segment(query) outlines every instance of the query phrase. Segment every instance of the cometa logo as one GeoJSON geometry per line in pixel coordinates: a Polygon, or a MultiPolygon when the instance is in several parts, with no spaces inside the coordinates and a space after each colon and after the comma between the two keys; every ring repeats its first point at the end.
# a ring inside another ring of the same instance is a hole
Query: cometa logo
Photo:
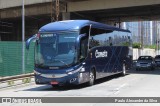
{"type": "Polygon", "coordinates": [[[107,57],[108,53],[105,49],[103,52],[98,52],[98,50],[95,51],[95,56],[96,58],[103,57],[107,57]]]}

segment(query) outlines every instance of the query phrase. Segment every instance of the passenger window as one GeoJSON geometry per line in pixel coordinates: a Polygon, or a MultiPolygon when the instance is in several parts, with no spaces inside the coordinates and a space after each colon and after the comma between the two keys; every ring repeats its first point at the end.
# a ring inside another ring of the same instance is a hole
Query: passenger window
{"type": "Polygon", "coordinates": [[[91,31],[91,35],[89,40],[90,42],[89,41],[90,47],[91,48],[99,46],[102,46],[113,45],[113,40],[108,38],[111,36],[112,36],[112,30],[106,30],[94,28],[92,28],[91,31]]]}

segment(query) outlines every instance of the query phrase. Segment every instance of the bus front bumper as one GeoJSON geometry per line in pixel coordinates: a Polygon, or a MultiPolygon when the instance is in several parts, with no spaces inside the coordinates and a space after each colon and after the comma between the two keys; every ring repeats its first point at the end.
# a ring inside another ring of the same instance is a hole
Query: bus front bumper
{"type": "Polygon", "coordinates": [[[83,75],[84,77],[84,73],[80,73],[78,72],[70,75],[66,74],[67,75],[62,74],[58,74],[62,77],[59,78],[58,79],[57,75],[51,74],[35,74],[35,80],[36,84],[42,84],[57,85],[61,86],[70,85],[76,85],[80,84],[84,82],[83,75]],[[57,77],[57,78],[51,78],[53,77],[57,77]]]}

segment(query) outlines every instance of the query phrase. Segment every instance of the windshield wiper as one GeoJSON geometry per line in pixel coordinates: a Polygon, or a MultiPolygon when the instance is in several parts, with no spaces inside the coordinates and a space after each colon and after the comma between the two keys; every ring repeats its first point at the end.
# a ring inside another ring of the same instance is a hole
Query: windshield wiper
{"type": "Polygon", "coordinates": [[[68,67],[69,67],[69,65],[65,63],[65,62],[61,60],[55,59],[55,62],[57,60],[64,64],[68,67]]]}
{"type": "Polygon", "coordinates": [[[37,64],[35,65],[42,68],[46,68],[46,67],[43,63],[39,63],[41,64],[37,64]]]}

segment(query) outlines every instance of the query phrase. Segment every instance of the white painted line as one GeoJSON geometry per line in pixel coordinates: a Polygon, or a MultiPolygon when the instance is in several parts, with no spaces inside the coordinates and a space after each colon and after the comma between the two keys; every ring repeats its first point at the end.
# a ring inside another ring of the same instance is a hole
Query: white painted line
{"type": "Polygon", "coordinates": [[[116,88],[114,93],[112,94],[118,94],[119,93],[121,88],[125,87],[127,84],[126,83],[121,85],[117,88],[116,88]]]}

